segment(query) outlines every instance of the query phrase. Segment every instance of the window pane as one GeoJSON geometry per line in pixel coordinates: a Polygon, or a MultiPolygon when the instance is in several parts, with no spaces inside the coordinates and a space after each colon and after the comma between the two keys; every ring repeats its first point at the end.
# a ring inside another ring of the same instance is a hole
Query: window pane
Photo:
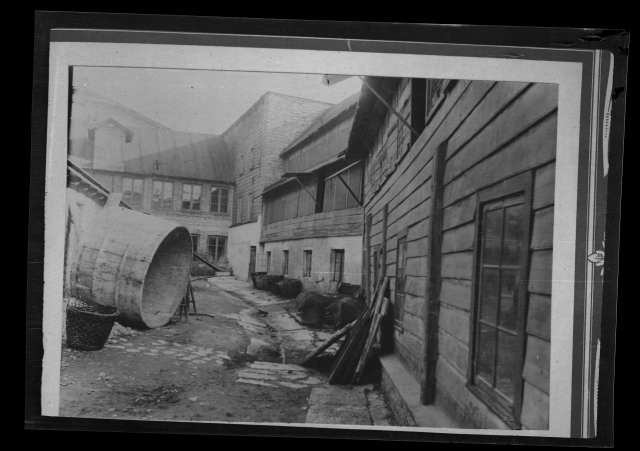
{"type": "Polygon", "coordinates": [[[491,386],[493,385],[493,372],[495,349],[495,328],[482,324],[480,324],[478,338],[478,348],[476,362],[476,377],[482,379],[491,386]]]}
{"type": "Polygon", "coordinates": [[[192,198],[191,209],[194,210],[200,210],[201,185],[193,185],[192,190],[192,198]]]}
{"type": "Polygon", "coordinates": [[[228,212],[228,189],[221,189],[220,192],[220,205],[219,212],[224,213],[228,212]]]}
{"type": "Polygon", "coordinates": [[[501,279],[500,312],[500,317],[499,322],[502,327],[515,331],[517,323],[517,312],[518,308],[517,301],[517,270],[502,270],[501,279]]]}
{"type": "Polygon", "coordinates": [[[496,389],[504,395],[510,400],[513,400],[515,388],[516,375],[515,372],[515,363],[517,360],[517,352],[516,348],[517,344],[516,336],[502,331],[498,331],[498,354],[496,374],[496,389]]]}
{"type": "Polygon", "coordinates": [[[135,179],[134,178],[133,183],[132,204],[136,206],[142,206],[142,198],[143,180],[141,179],[135,179]]]}
{"type": "Polygon", "coordinates": [[[161,207],[161,203],[162,191],[163,185],[161,181],[155,181],[154,180],[153,185],[152,208],[159,208],[161,207]]]}
{"type": "Polygon", "coordinates": [[[131,201],[132,189],[132,185],[133,179],[125,177],[122,180],[122,187],[123,199],[126,203],[130,203],[131,201]]]}
{"type": "Polygon", "coordinates": [[[483,228],[483,244],[482,263],[496,265],[500,264],[501,235],[502,231],[502,208],[485,213],[483,228]]]}
{"type": "Polygon", "coordinates": [[[519,265],[523,238],[523,205],[516,205],[505,209],[505,235],[504,239],[502,263],[504,265],[519,265]]]}
{"type": "Polygon", "coordinates": [[[482,268],[481,293],[481,297],[480,318],[485,321],[495,324],[498,305],[499,275],[500,274],[498,269],[488,268],[482,268]]]}
{"type": "Polygon", "coordinates": [[[219,200],[220,194],[220,189],[216,187],[212,187],[211,190],[211,211],[213,212],[217,212],[219,211],[220,199],[219,200]]]}
{"type": "Polygon", "coordinates": [[[173,182],[164,182],[163,195],[163,207],[169,209],[173,208],[172,207],[173,187],[173,182]]]}
{"type": "Polygon", "coordinates": [[[192,185],[188,184],[183,184],[182,204],[182,208],[185,209],[190,209],[191,201],[191,191],[192,185]]]}

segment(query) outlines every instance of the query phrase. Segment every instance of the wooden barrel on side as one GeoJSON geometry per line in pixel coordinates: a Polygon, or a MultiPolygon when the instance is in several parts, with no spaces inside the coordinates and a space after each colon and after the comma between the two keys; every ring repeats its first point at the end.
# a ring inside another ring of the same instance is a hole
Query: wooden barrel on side
{"type": "Polygon", "coordinates": [[[192,254],[191,235],[186,227],[163,219],[119,207],[106,208],[93,220],[82,238],[72,279],[77,289],[90,296],[96,302],[117,307],[121,312],[118,321],[129,326],[154,328],[164,325],[169,321],[184,295],[190,275],[192,254]]]}

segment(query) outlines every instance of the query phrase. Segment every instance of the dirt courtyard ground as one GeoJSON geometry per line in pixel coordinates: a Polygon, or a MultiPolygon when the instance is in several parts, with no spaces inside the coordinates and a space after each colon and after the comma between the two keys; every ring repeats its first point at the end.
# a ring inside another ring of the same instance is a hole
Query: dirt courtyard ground
{"type": "Polygon", "coordinates": [[[337,345],[331,347],[316,368],[304,368],[295,364],[331,334],[333,329],[310,329],[297,322],[294,300],[285,300],[232,277],[218,277],[194,282],[198,316],[190,315],[188,320],[173,321],[163,327],[112,337],[104,348],[98,351],[80,351],[67,348],[64,339],[61,365],[60,416],[71,417],[153,420],[235,422],[354,424],[368,426],[383,426],[394,425],[381,392],[377,387],[375,367],[370,372],[370,377],[358,386],[330,386],[327,381],[326,368],[337,345]]]}

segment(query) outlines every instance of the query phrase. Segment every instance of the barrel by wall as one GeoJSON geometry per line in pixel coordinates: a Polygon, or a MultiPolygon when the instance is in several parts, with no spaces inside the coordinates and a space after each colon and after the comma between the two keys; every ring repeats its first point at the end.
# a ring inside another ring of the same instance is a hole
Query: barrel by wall
{"type": "Polygon", "coordinates": [[[97,216],[88,228],[82,240],[74,273],[72,277],[78,290],[86,294],[99,303],[118,307],[122,311],[117,321],[131,326],[153,328],[165,325],[170,319],[184,295],[190,275],[192,252],[190,232],[186,227],[163,219],[119,207],[107,208],[97,216]]]}

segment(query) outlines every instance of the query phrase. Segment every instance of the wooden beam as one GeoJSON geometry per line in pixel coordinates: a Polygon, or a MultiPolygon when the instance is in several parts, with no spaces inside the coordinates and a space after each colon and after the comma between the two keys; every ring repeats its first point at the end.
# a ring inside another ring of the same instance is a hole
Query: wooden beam
{"type": "Polygon", "coordinates": [[[347,332],[353,328],[357,321],[353,321],[338,331],[333,334],[325,341],[315,350],[302,360],[298,365],[304,366],[313,359],[336,342],[343,336],[347,334],[347,332]]]}
{"type": "Polygon", "coordinates": [[[438,323],[440,304],[441,272],[441,256],[443,213],[444,174],[446,165],[446,156],[448,140],[446,140],[435,149],[431,189],[431,208],[429,224],[427,257],[428,267],[426,290],[426,304],[423,369],[421,373],[420,398],[421,404],[431,404],[435,402],[436,380],[436,367],[438,356],[438,323]]]}
{"type": "Polygon", "coordinates": [[[348,185],[343,179],[341,175],[337,175],[338,179],[342,182],[347,189],[349,193],[353,196],[360,206],[362,206],[362,202],[361,201],[355,194],[348,185]]]}
{"type": "Polygon", "coordinates": [[[381,257],[381,265],[380,279],[382,280],[386,277],[387,273],[387,269],[386,265],[387,259],[386,253],[387,247],[387,240],[388,208],[388,204],[385,204],[383,208],[382,229],[382,234],[381,257]]]}
{"type": "Polygon", "coordinates": [[[203,258],[199,256],[200,255],[194,253],[193,256],[195,257],[203,263],[210,267],[216,271],[220,272],[224,272],[224,270],[215,266],[203,258]]]}
{"type": "Polygon", "coordinates": [[[349,165],[335,173],[324,179],[326,181],[341,174],[364,160],[361,159],[349,165]]]}
{"type": "Polygon", "coordinates": [[[312,199],[317,206],[322,210],[322,206],[317,202],[315,198],[299,179],[296,176],[295,179],[300,185],[308,194],[312,199]]]}
{"type": "Polygon", "coordinates": [[[366,221],[365,228],[366,226],[365,237],[366,261],[364,262],[366,270],[366,295],[367,303],[371,304],[371,237],[372,217],[371,213],[366,215],[366,221]]]}
{"type": "Polygon", "coordinates": [[[413,128],[389,103],[377,92],[365,78],[366,77],[359,76],[363,82],[372,93],[404,124],[417,138],[421,134],[413,128]]]}

